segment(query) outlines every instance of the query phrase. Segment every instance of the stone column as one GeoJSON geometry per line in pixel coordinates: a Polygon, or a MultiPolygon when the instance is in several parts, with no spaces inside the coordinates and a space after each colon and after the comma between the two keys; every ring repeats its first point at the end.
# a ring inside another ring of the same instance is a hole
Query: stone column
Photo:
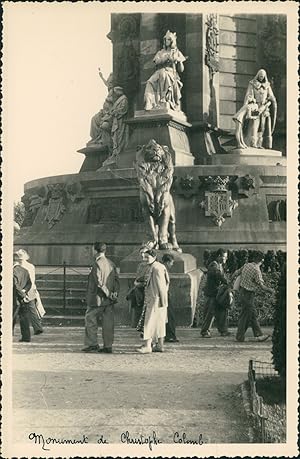
{"type": "Polygon", "coordinates": [[[186,87],[185,95],[186,99],[186,113],[189,121],[192,125],[190,132],[191,149],[196,159],[196,164],[205,164],[210,162],[210,156],[219,152],[219,145],[216,134],[219,122],[219,87],[218,64],[218,18],[216,14],[186,14],[186,53],[189,58],[186,67],[186,77],[185,81],[186,87]]]}
{"type": "Polygon", "coordinates": [[[141,14],[140,23],[140,79],[139,92],[137,100],[136,110],[142,110],[144,107],[144,103],[143,101],[146,82],[150,77],[154,70],[154,66],[153,59],[156,53],[160,47],[160,38],[158,35],[158,13],[145,13],[141,14]]]}

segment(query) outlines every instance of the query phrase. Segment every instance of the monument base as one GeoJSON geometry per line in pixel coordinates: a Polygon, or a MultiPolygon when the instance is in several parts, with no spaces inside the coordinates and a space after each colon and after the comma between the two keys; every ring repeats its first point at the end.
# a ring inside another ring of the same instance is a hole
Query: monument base
{"type": "Polygon", "coordinates": [[[127,121],[132,130],[128,145],[126,149],[120,156],[118,163],[118,168],[124,168],[131,167],[135,159],[137,146],[142,145],[146,145],[150,139],[154,139],[161,145],[168,145],[171,153],[174,165],[181,166],[192,166],[194,163],[194,157],[191,153],[190,146],[186,130],[192,125],[187,122],[186,115],[182,112],[177,112],[168,108],[162,109],[147,110],[136,111],[134,118],[127,121]]]}
{"type": "Polygon", "coordinates": [[[91,145],[78,150],[78,152],[84,154],[85,158],[83,163],[79,172],[83,172],[94,171],[100,168],[105,160],[109,157],[109,151],[107,146],[91,145]]]}
{"type": "Polygon", "coordinates": [[[274,166],[279,165],[286,166],[286,158],[282,156],[281,152],[277,150],[248,147],[244,149],[239,148],[231,149],[228,153],[224,154],[219,154],[213,155],[211,160],[213,165],[241,164],[248,165],[254,165],[261,166],[265,165],[274,166]]]}
{"type": "MultiPolygon", "coordinates": [[[[165,253],[170,253],[174,258],[174,264],[170,273],[170,288],[169,292],[170,298],[175,311],[176,323],[180,326],[188,326],[192,325],[196,307],[198,292],[200,281],[204,273],[201,269],[197,269],[196,259],[193,255],[185,253],[180,253],[173,250],[159,250],[157,258],[160,262],[165,253]]],[[[120,262],[120,290],[119,301],[121,302],[118,306],[123,309],[129,306],[121,303],[125,301],[126,296],[129,289],[133,284],[138,266],[142,260],[138,249],[131,253],[120,262]]]]}

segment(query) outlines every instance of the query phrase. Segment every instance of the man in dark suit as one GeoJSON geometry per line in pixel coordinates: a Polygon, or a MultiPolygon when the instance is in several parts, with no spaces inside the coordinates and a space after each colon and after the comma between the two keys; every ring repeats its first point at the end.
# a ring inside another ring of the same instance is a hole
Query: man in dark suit
{"type": "Polygon", "coordinates": [[[29,290],[31,289],[32,285],[28,271],[19,264],[20,259],[18,254],[14,252],[13,279],[13,330],[15,325],[16,321],[17,314],[19,314],[21,334],[20,342],[31,342],[30,327],[30,307],[33,302],[29,300],[28,295],[29,290]]]}
{"type": "Polygon", "coordinates": [[[227,252],[221,248],[216,251],[216,259],[209,264],[208,268],[206,285],[204,288],[204,293],[206,297],[203,314],[203,323],[201,331],[201,336],[204,338],[211,338],[210,330],[213,320],[215,317],[218,331],[223,336],[229,336],[228,325],[227,312],[226,308],[222,308],[218,306],[216,298],[218,292],[218,288],[222,285],[227,285],[228,283],[224,275],[224,265],[227,259],[227,252]]]}
{"type": "Polygon", "coordinates": [[[88,278],[87,295],[87,308],[85,316],[85,343],[86,347],[81,351],[86,352],[92,352],[96,351],[106,353],[112,353],[112,346],[114,338],[114,303],[116,303],[119,292],[119,277],[114,263],[105,256],[106,248],[106,244],[94,243],[95,259],[88,278]],[[98,323],[102,318],[102,328],[103,348],[99,348],[97,337],[98,323]]]}
{"type": "MultiPolygon", "coordinates": [[[[179,341],[176,335],[176,324],[174,306],[172,301],[171,300],[170,290],[169,288],[168,295],[168,321],[166,325],[166,331],[165,342],[177,343],[179,341]]],[[[164,254],[162,258],[162,262],[165,266],[166,268],[169,273],[174,263],[174,258],[171,254],[167,253],[165,254],[164,254]]]]}

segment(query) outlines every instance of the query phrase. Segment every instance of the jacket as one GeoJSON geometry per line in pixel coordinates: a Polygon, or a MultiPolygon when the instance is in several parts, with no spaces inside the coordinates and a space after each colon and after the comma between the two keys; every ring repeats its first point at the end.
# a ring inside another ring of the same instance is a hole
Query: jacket
{"type": "Polygon", "coordinates": [[[19,303],[23,304],[24,299],[31,288],[32,284],[29,273],[26,269],[21,266],[17,264],[13,268],[13,305],[15,306],[19,303]]]}
{"type": "Polygon", "coordinates": [[[104,306],[112,303],[109,297],[111,293],[119,293],[119,280],[118,273],[115,266],[113,262],[104,256],[99,257],[99,254],[95,259],[88,277],[87,294],[86,300],[87,302],[87,307],[91,307],[104,306]]]}
{"type": "Polygon", "coordinates": [[[216,262],[218,261],[214,261],[209,264],[207,275],[207,279],[206,284],[204,288],[204,294],[208,297],[216,297],[218,291],[218,287],[223,284],[227,285],[228,283],[224,275],[224,271],[222,265],[216,262]]]}

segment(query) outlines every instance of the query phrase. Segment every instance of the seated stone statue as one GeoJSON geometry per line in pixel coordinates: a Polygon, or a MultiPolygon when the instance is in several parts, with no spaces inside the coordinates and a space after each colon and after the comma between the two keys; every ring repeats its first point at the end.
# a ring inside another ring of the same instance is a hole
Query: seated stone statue
{"type": "Polygon", "coordinates": [[[113,76],[111,73],[106,81],[100,69],[99,70],[99,75],[102,80],[108,89],[108,94],[104,102],[103,107],[99,112],[92,117],[91,121],[90,134],[91,140],[87,144],[87,146],[107,146],[110,152],[112,147],[111,134],[112,124],[113,120],[112,118],[113,96],[113,76]]]}
{"type": "Polygon", "coordinates": [[[182,73],[184,71],[184,67],[183,63],[186,59],[177,47],[176,39],[176,33],[168,31],[164,37],[164,48],[157,52],[153,60],[156,66],[156,71],[147,82],[144,96],[145,110],[149,110],[162,107],[167,104],[172,110],[181,110],[181,103],[180,105],[182,84],[178,72],[182,73]]]}
{"type": "Polygon", "coordinates": [[[236,136],[238,148],[245,148],[249,147],[260,148],[272,148],[272,135],[276,124],[277,108],[277,102],[272,90],[265,70],[261,68],[249,83],[245,97],[244,104],[240,110],[234,115],[233,119],[236,124],[236,136]]]}

